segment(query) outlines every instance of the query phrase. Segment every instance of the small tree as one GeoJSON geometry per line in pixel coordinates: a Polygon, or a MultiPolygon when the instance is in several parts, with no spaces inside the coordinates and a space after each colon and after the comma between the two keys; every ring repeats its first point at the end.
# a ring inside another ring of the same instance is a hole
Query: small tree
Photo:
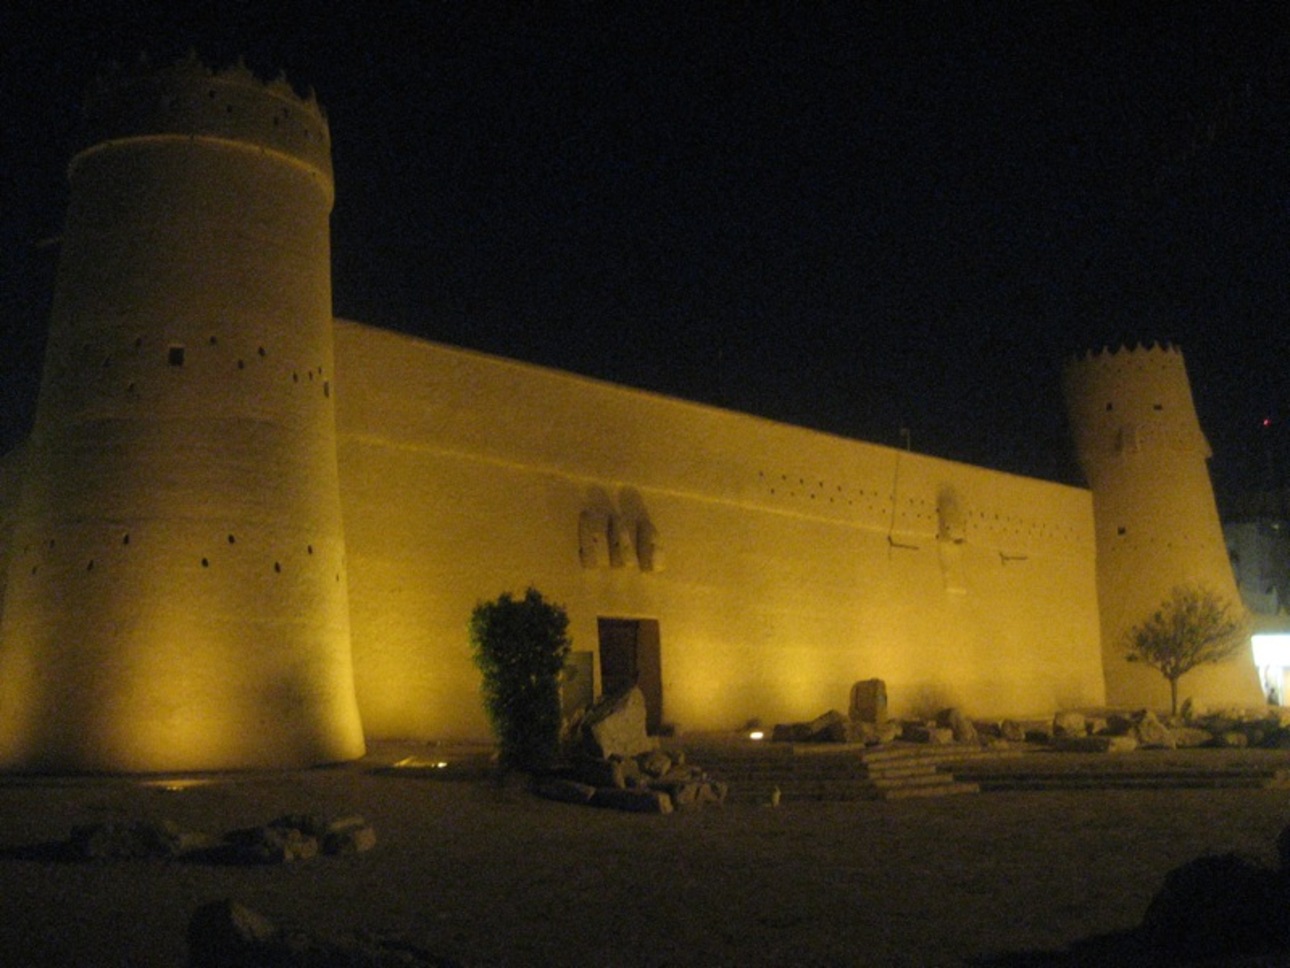
{"type": "Polygon", "coordinates": [[[1222,662],[1235,656],[1243,647],[1246,624],[1243,612],[1238,612],[1231,603],[1207,587],[1195,583],[1177,586],[1149,619],[1130,630],[1126,648],[1128,662],[1141,662],[1159,671],[1169,681],[1171,696],[1171,713],[1176,715],[1178,707],[1178,679],[1201,664],[1222,662]]]}
{"type": "Polygon", "coordinates": [[[559,680],[571,647],[567,614],[561,606],[547,602],[532,586],[519,601],[506,592],[494,601],[478,603],[472,613],[468,627],[474,660],[481,671],[484,704],[499,743],[501,761],[504,766],[534,771],[551,765],[558,751],[561,723],[559,680]]]}

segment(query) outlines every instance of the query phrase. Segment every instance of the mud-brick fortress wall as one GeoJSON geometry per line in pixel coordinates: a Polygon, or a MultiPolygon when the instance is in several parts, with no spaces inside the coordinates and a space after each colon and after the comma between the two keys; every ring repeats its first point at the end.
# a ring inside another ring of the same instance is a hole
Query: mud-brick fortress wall
{"type": "Polygon", "coordinates": [[[1021,715],[1104,702],[1089,492],[843,439],[342,322],[336,330],[341,483],[349,557],[350,601],[357,688],[368,736],[485,735],[486,728],[464,628],[475,602],[531,584],[568,608],[575,649],[596,650],[598,617],[648,618],[659,622],[664,719],[687,729],[735,729],[754,716],[773,723],[847,706],[849,685],[860,678],[883,677],[897,714],[954,704],[978,714],[1021,715]]]}
{"type": "Polygon", "coordinates": [[[344,547],[336,466],[329,227],[333,195],[329,129],[315,102],[297,97],[285,83],[263,84],[242,69],[212,72],[189,60],[162,71],[108,78],[88,100],[86,134],[69,167],[70,194],[35,426],[26,448],[26,473],[11,523],[0,654],[0,765],[11,768],[145,770],[297,765],[360,756],[364,745],[352,686],[344,547]]]}
{"type": "MultiPolygon", "coordinates": [[[[1125,662],[1126,637],[1130,629],[1147,619],[1176,586],[1191,583],[1203,585],[1240,607],[1240,600],[1219,519],[1207,464],[1211,451],[1196,415],[1183,356],[1175,346],[1153,346],[1088,354],[1067,364],[1064,388],[1078,458],[1093,494],[1102,644],[1106,669],[1108,703],[1118,706],[1168,707],[1168,683],[1154,668],[1125,662]]],[[[1248,644],[1235,660],[1197,668],[1180,680],[1180,694],[1203,706],[1260,705],[1264,699],[1248,644]]]]}

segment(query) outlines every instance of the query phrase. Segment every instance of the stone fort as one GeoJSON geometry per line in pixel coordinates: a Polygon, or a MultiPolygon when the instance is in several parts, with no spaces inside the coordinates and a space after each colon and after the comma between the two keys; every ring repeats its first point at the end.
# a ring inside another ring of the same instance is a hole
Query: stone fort
{"type": "MultiPolygon", "coordinates": [[[[161,70],[106,77],[88,95],[84,135],[69,162],[70,193],[35,425],[28,440],[0,462],[0,767],[12,770],[147,771],[295,766],[358,757],[367,738],[468,738],[488,735],[465,626],[476,602],[532,585],[567,608],[575,648],[570,702],[639,683],[653,725],[705,731],[802,718],[845,704],[853,681],[883,677],[898,716],[954,705],[976,716],[1048,715],[1054,708],[1165,705],[1166,680],[1123,659],[1122,636],[1183,580],[1202,580],[1238,602],[1182,356],[1169,345],[1090,354],[1067,365],[1065,394],[1087,488],[1066,486],[802,429],[413,338],[332,317],[329,226],[333,189],[328,122],[316,102],[238,67],[214,72],[192,59],[161,70]]],[[[1264,700],[1249,652],[1183,678],[1183,692],[1202,704],[1259,704],[1264,700]]]]}

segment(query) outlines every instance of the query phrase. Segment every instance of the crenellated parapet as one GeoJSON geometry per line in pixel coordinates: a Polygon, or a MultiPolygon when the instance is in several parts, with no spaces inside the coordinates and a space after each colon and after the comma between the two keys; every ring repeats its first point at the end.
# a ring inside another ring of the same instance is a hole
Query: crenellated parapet
{"type": "Polygon", "coordinates": [[[0,770],[142,771],[294,766],[352,758],[363,752],[350,653],[345,550],[336,453],[329,221],[333,194],[326,122],[315,101],[298,97],[282,80],[263,84],[242,66],[213,72],[192,58],[151,73],[118,73],[96,85],[87,112],[86,140],[69,167],[69,193],[37,411],[13,527],[0,636],[0,770]]]}
{"type": "Polygon", "coordinates": [[[73,172],[87,154],[123,140],[174,137],[210,139],[281,155],[313,173],[330,197],[333,191],[330,132],[327,117],[312,93],[300,97],[282,74],[266,83],[240,62],[223,69],[210,69],[193,54],[160,70],[142,63],[134,68],[119,68],[99,77],[91,86],[86,98],[82,132],[69,167],[73,172]]]}
{"type": "Polygon", "coordinates": [[[1196,414],[1183,355],[1178,346],[1166,343],[1089,352],[1068,361],[1063,374],[1065,398],[1078,456],[1085,462],[1089,457],[1148,452],[1181,452],[1209,458],[1211,451],[1196,414]]]}
{"type": "MultiPolygon", "coordinates": [[[[1123,645],[1129,630],[1149,616],[1178,584],[1201,583],[1228,600],[1238,601],[1206,463],[1212,454],[1196,414],[1183,355],[1178,346],[1154,344],[1086,354],[1068,363],[1063,374],[1064,393],[1077,455],[1094,500],[1099,602],[1108,702],[1123,706],[1160,705],[1164,695],[1161,677],[1152,670],[1126,662],[1123,645]]],[[[1262,699],[1248,650],[1236,660],[1192,673],[1184,681],[1185,692],[1203,705],[1257,705],[1262,699]]]]}

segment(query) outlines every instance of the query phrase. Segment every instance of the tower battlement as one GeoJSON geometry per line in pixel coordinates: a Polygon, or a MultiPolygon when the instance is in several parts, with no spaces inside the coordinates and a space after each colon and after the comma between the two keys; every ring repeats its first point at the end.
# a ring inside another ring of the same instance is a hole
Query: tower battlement
{"type": "MultiPolygon", "coordinates": [[[[1197,417],[1181,349],[1169,343],[1086,353],[1068,362],[1063,372],[1063,388],[1077,454],[1094,500],[1099,602],[1108,702],[1121,706],[1153,706],[1161,700],[1162,679],[1153,670],[1127,664],[1123,644],[1130,629],[1152,614],[1178,584],[1198,582],[1230,601],[1238,600],[1206,465],[1211,452],[1197,417]]],[[[1190,675],[1185,687],[1200,703],[1257,704],[1261,693],[1249,652],[1235,661],[1190,675]]]]}
{"type": "Polygon", "coordinates": [[[1063,374],[1063,389],[1077,450],[1083,456],[1099,453],[1126,453],[1144,450],[1181,450],[1210,456],[1210,450],[1196,415],[1183,354],[1175,344],[1153,344],[1091,351],[1067,361],[1063,374]]]}
{"type": "Polygon", "coordinates": [[[211,69],[192,54],[168,67],[117,69],[96,79],[87,93],[81,135],[68,169],[74,170],[86,155],[109,144],[134,139],[174,137],[203,138],[245,145],[284,156],[315,174],[330,196],[334,187],[328,119],[313,94],[301,98],[282,75],[264,82],[241,62],[225,69],[211,69]]]}

